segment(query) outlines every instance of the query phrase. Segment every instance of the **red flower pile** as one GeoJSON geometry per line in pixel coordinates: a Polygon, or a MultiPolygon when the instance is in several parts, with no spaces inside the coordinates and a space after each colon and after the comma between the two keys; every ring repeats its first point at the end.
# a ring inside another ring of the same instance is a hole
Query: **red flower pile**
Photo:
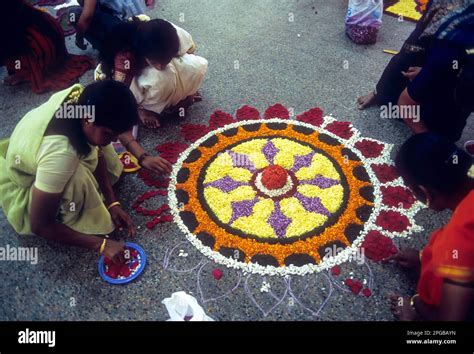
{"type": "Polygon", "coordinates": [[[181,133],[185,140],[192,142],[196,141],[210,132],[211,130],[208,126],[197,124],[186,124],[181,127],[181,133]]]}
{"type": "Polygon", "coordinates": [[[325,129],[344,139],[348,139],[352,137],[353,136],[352,125],[350,122],[340,122],[336,121],[336,122],[331,123],[326,126],[325,129]]]}
{"type": "MultiPolygon", "coordinates": [[[[348,278],[344,282],[345,285],[348,286],[354,295],[359,295],[362,289],[362,294],[366,297],[370,297],[372,293],[370,289],[368,288],[363,289],[363,283],[359,281],[348,278]]],[[[331,270],[331,274],[334,276],[338,276],[341,274],[341,270],[340,266],[334,266],[331,270]]]]}
{"type": "Polygon", "coordinates": [[[366,158],[374,158],[379,157],[383,150],[384,146],[376,142],[368,140],[360,140],[362,141],[358,141],[355,145],[356,148],[361,151],[362,155],[366,158]]]}
{"type": "Polygon", "coordinates": [[[319,108],[312,108],[312,109],[297,116],[297,120],[306,123],[311,124],[318,127],[324,122],[323,113],[323,111],[319,108]]]}
{"type": "Polygon", "coordinates": [[[286,184],[288,177],[288,173],[285,169],[280,166],[276,165],[272,165],[265,168],[263,172],[262,171],[262,176],[261,181],[265,188],[270,190],[274,190],[281,189],[286,184]]]}
{"type": "Polygon", "coordinates": [[[124,255],[126,259],[126,262],[122,264],[116,264],[111,260],[105,257],[104,260],[105,270],[105,274],[111,278],[116,279],[120,277],[128,278],[139,265],[140,264],[139,255],[138,251],[132,248],[126,248],[126,253],[125,251],[124,255]]]}
{"type": "Polygon", "coordinates": [[[216,129],[235,122],[233,117],[229,114],[225,112],[218,110],[211,115],[209,122],[209,126],[210,130],[214,130],[216,129]]]}
{"type": "Polygon", "coordinates": [[[238,109],[236,113],[236,117],[238,121],[247,120],[256,120],[260,119],[260,115],[259,111],[255,108],[247,105],[245,105],[238,109]]]}
{"type": "Polygon", "coordinates": [[[283,104],[277,103],[266,110],[264,114],[264,118],[267,119],[275,118],[288,119],[290,118],[290,114],[287,108],[282,105],[283,104]]]}
{"type": "Polygon", "coordinates": [[[414,204],[416,200],[412,193],[406,188],[399,186],[384,186],[381,188],[383,203],[389,206],[394,207],[400,207],[408,209],[414,204]]]}
{"type": "Polygon", "coordinates": [[[379,262],[385,259],[398,252],[397,248],[394,244],[391,238],[385,236],[379,232],[375,230],[368,233],[364,241],[361,246],[365,256],[369,259],[375,262],[379,262]]]}
{"type": "Polygon", "coordinates": [[[385,230],[391,232],[401,232],[407,229],[410,225],[410,221],[406,216],[399,213],[395,211],[382,211],[379,215],[376,220],[376,224],[381,227],[385,230]]]}
{"type": "Polygon", "coordinates": [[[163,188],[167,188],[169,185],[170,179],[168,178],[163,178],[162,176],[158,176],[152,172],[145,169],[143,169],[139,172],[138,176],[141,180],[142,179],[145,184],[146,185],[150,187],[163,188]]]}
{"type": "Polygon", "coordinates": [[[381,183],[385,183],[393,181],[399,177],[399,176],[395,168],[395,166],[386,164],[374,164],[371,166],[376,176],[379,180],[381,183]]]}
{"type": "Polygon", "coordinates": [[[176,163],[178,159],[180,154],[188,148],[188,145],[183,143],[164,143],[166,144],[159,145],[154,149],[159,153],[161,157],[167,160],[172,164],[176,163]]]}

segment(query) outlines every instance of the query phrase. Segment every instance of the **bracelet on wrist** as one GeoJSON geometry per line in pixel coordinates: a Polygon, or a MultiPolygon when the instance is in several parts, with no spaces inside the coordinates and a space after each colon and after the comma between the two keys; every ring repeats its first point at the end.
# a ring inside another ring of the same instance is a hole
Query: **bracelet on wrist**
{"type": "Polygon", "coordinates": [[[112,202],[107,208],[107,210],[109,210],[113,207],[116,206],[120,206],[121,204],[120,202],[116,201],[114,202],[112,202]]]}

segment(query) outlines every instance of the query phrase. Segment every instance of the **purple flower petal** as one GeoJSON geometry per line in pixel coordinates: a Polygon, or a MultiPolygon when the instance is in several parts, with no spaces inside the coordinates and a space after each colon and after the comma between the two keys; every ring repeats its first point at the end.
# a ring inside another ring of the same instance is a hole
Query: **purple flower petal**
{"type": "Polygon", "coordinates": [[[246,154],[244,154],[236,153],[232,151],[228,151],[228,152],[232,159],[233,165],[233,167],[242,168],[244,168],[252,172],[255,172],[256,170],[255,166],[253,162],[250,157],[246,154]]]}
{"type": "Polygon", "coordinates": [[[280,206],[280,202],[278,201],[274,203],[275,207],[275,208],[268,220],[269,223],[272,227],[276,234],[278,238],[284,238],[286,235],[286,231],[289,225],[291,224],[292,220],[285,216],[281,211],[280,206]]]}
{"type": "Polygon", "coordinates": [[[273,162],[274,158],[279,151],[279,149],[275,147],[275,146],[270,139],[268,141],[262,149],[262,152],[265,156],[270,165],[271,164],[275,163],[273,162]]]}
{"type": "Polygon", "coordinates": [[[205,187],[214,187],[226,193],[228,193],[236,189],[241,186],[248,185],[249,185],[249,183],[236,181],[230,177],[226,176],[225,177],[215,181],[206,184],[205,187]]]}
{"type": "Polygon", "coordinates": [[[318,175],[314,178],[309,180],[301,180],[299,181],[300,185],[308,184],[317,186],[322,189],[326,189],[331,187],[335,185],[339,185],[340,181],[333,179],[321,176],[322,175],[318,175]]]}
{"type": "Polygon", "coordinates": [[[259,198],[256,198],[252,200],[247,200],[235,202],[232,202],[231,204],[233,211],[233,213],[230,222],[229,220],[229,224],[231,224],[236,220],[242,217],[247,217],[253,214],[253,208],[255,205],[259,200],[259,198]]]}
{"type": "Polygon", "coordinates": [[[312,212],[313,212],[327,216],[330,216],[331,214],[324,206],[321,202],[320,198],[317,197],[315,198],[306,197],[300,193],[295,193],[295,197],[300,201],[302,205],[307,211],[312,212]]]}
{"type": "Polygon", "coordinates": [[[309,154],[301,156],[296,156],[294,159],[294,163],[292,168],[291,169],[292,172],[296,172],[300,170],[300,169],[304,167],[308,167],[311,165],[313,157],[316,153],[314,152],[309,153],[309,154]]]}

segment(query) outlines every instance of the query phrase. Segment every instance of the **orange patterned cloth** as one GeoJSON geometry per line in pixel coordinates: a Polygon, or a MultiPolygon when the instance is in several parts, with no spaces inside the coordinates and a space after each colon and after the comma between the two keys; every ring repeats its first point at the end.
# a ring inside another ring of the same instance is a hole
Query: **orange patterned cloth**
{"type": "Polygon", "coordinates": [[[424,302],[430,305],[437,306],[441,303],[442,289],[445,278],[460,283],[474,283],[474,191],[471,191],[464,199],[455,210],[449,223],[445,226],[433,234],[428,245],[422,252],[422,263],[420,280],[418,284],[418,291],[421,298],[424,302]]]}

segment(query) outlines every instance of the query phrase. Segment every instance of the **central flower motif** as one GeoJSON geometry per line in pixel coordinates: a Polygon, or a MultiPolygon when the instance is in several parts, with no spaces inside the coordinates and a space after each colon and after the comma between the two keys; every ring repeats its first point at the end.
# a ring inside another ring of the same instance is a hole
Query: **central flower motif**
{"type": "Polygon", "coordinates": [[[277,190],[283,188],[287,183],[289,178],[290,178],[288,173],[285,169],[280,166],[276,165],[272,165],[265,168],[261,175],[261,182],[266,189],[271,190],[277,190]]]}
{"type": "Polygon", "coordinates": [[[240,142],[216,155],[202,170],[202,197],[211,214],[222,227],[259,239],[295,239],[333,222],[333,217],[344,204],[344,187],[341,174],[329,157],[310,145],[282,137],[252,139],[248,141],[240,142]]]}

